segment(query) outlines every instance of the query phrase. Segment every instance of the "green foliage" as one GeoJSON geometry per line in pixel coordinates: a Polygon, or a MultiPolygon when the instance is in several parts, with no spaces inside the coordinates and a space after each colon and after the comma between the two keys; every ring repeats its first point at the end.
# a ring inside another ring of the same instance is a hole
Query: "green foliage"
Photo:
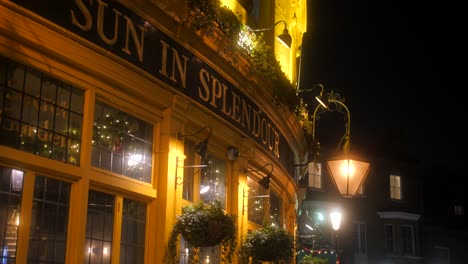
{"type": "Polygon", "coordinates": [[[298,264],[328,264],[328,259],[324,259],[312,256],[313,255],[305,255],[300,261],[298,264]]]}
{"type": "Polygon", "coordinates": [[[165,263],[178,263],[178,255],[177,247],[180,235],[182,235],[187,243],[190,253],[190,259],[192,264],[197,257],[198,247],[209,247],[221,244],[222,256],[223,261],[230,263],[236,243],[236,238],[237,230],[234,217],[227,214],[223,209],[219,201],[208,204],[202,202],[182,207],[182,214],[178,217],[169,239],[165,259],[165,263]]]}
{"type": "Polygon", "coordinates": [[[233,11],[226,7],[221,5],[220,0],[192,0],[190,3],[191,12],[187,21],[193,29],[207,35],[214,35],[216,29],[224,33],[225,37],[229,40],[233,49],[239,45],[241,45],[243,49],[250,59],[252,67],[251,71],[259,74],[265,78],[269,78],[272,82],[272,92],[276,101],[286,106],[292,111],[298,103],[298,99],[295,93],[295,88],[286,76],[275,56],[272,47],[267,44],[262,33],[257,34],[251,31],[247,34],[250,40],[248,45],[239,44],[239,33],[246,30],[246,26],[241,23],[238,17],[233,11]]]}
{"type": "Polygon", "coordinates": [[[246,236],[241,246],[239,253],[239,257],[240,263],[249,263],[249,258],[251,258],[253,263],[257,263],[260,261],[284,261],[289,264],[292,259],[294,246],[294,238],[284,230],[278,227],[272,226],[265,226],[261,228],[250,232],[246,236]]]}
{"type": "Polygon", "coordinates": [[[221,0],[193,0],[190,4],[191,11],[192,9],[190,20],[192,26],[195,30],[203,32],[204,34],[213,35],[216,29],[221,31],[227,38],[235,40],[238,36],[242,24],[236,14],[226,7],[221,5],[221,0]]]}

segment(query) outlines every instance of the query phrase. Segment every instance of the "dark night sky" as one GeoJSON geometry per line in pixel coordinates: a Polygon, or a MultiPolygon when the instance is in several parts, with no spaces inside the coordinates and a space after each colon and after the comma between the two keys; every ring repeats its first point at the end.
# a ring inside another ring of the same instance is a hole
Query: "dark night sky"
{"type": "Polygon", "coordinates": [[[426,168],[443,167],[459,177],[461,165],[455,168],[445,166],[454,158],[461,160],[460,152],[465,151],[464,133],[461,121],[465,120],[466,102],[462,93],[468,75],[459,68],[466,63],[466,47],[465,34],[466,30],[461,23],[463,8],[454,6],[445,7],[420,1],[401,2],[360,0],[354,1],[319,0],[308,0],[309,26],[307,34],[304,39],[301,81],[300,88],[305,89],[311,87],[316,83],[322,83],[326,90],[334,90],[346,99],[346,103],[351,113],[351,128],[352,148],[371,155],[421,161],[426,168]]]}

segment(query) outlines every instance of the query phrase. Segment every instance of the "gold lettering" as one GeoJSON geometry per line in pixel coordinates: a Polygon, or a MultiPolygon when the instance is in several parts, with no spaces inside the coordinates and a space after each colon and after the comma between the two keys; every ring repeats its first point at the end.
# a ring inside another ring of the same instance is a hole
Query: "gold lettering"
{"type": "Polygon", "coordinates": [[[160,73],[166,77],[168,77],[167,70],[167,50],[169,46],[167,43],[162,40],[161,39],[162,48],[161,65],[161,69],[159,70],[159,74],[160,73]]]}
{"type": "Polygon", "coordinates": [[[279,140],[279,133],[275,130],[273,130],[274,134],[274,149],[273,151],[279,159],[280,156],[279,149],[280,138],[279,140]]]}
{"type": "Polygon", "coordinates": [[[262,118],[261,123],[261,137],[262,143],[266,145],[268,141],[268,133],[269,135],[268,127],[271,126],[267,123],[265,118],[262,118]]]}
{"type": "MultiPolygon", "coordinates": [[[[143,26],[139,25],[138,26],[140,30],[141,34],[140,37],[140,41],[138,38],[137,32],[136,32],[134,24],[132,20],[126,16],[124,16],[127,21],[126,26],[126,34],[125,49],[121,49],[126,53],[130,55],[131,55],[131,53],[129,49],[129,33],[131,32],[132,37],[138,56],[140,62],[143,62],[144,34],[146,30],[143,26]]],[[[114,12],[118,12],[116,11],[114,10],[114,12]]],[[[117,21],[115,22],[118,23],[117,21]]],[[[117,19],[117,15],[116,18],[117,19]]]]}
{"type": "Polygon", "coordinates": [[[248,131],[250,131],[251,123],[251,119],[250,117],[252,112],[252,108],[250,104],[246,104],[248,103],[243,99],[242,100],[242,120],[241,124],[244,128],[246,127],[248,131]]]}
{"type": "Polygon", "coordinates": [[[218,79],[212,77],[213,81],[212,82],[212,95],[210,104],[214,107],[217,108],[216,101],[216,99],[220,99],[222,95],[222,85],[219,81],[218,79]]]}
{"type": "MultiPolygon", "coordinates": [[[[229,88],[225,85],[223,85],[223,104],[222,111],[225,115],[230,116],[231,112],[231,109],[228,110],[227,107],[227,88],[229,88]]],[[[233,91],[232,93],[234,94],[233,91]]]]}
{"type": "Polygon", "coordinates": [[[233,92],[232,94],[233,96],[232,101],[232,105],[233,109],[231,118],[235,120],[236,122],[240,123],[241,117],[239,113],[240,113],[240,98],[238,95],[233,92]]]}
{"type": "Polygon", "coordinates": [[[177,81],[175,77],[176,71],[176,66],[179,73],[182,86],[185,90],[186,87],[187,65],[188,58],[187,57],[183,55],[183,65],[182,63],[177,50],[171,47],[167,43],[162,40],[161,39],[162,49],[161,64],[161,68],[158,73],[160,73],[166,77],[170,77],[167,71],[168,51],[168,47],[169,49],[170,47],[173,54],[172,61],[173,65],[172,66],[172,70],[170,79],[174,82],[177,83],[177,81]]]}
{"type": "Polygon", "coordinates": [[[179,74],[181,78],[182,86],[185,90],[186,86],[186,75],[187,63],[188,59],[187,57],[183,55],[183,58],[184,62],[182,67],[182,64],[177,50],[171,47],[171,48],[173,52],[173,67],[172,71],[171,78],[174,82],[176,82],[175,75],[176,70],[175,69],[176,64],[179,74]]]}
{"type": "Polygon", "coordinates": [[[74,11],[70,9],[71,15],[71,21],[73,25],[75,25],[83,31],[87,31],[91,30],[93,24],[92,20],[92,16],[91,13],[85,5],[81,0],[76,0],[74,1],[78,8],[81,12],[84,18],[85,19],[84,24],[80,24],[77,19],[74,11]]]}
{"type": "Polygon", "coordinates": [[[115,14],[114,25],[114,32],[112,40],[106,37],[104,32],[104,28],[105,10],[108,5],[100,0],[98,0],[98,4],[97,25],[97,32],[103,42],[109,45],[113,45],[117,42],[118,34],[119,21],[119,17],[121,14],[120,12],[114,9],[112,10],[115,14]]]}
{"type": "Polygon", "coordinates": [[[260,134],[260,116],[259,112],[254,109],[252,109],[253,113],[253,126],[251,132],[255,137],[258,137],[260,134]]]}
{"type": "Polygon", "coordinates": [[[199,98],[206,102],[209,100],[210,94],[209,87],[208,83],[210,78],[209,74],[205,69],[201,69],[199,75],[201,83],[203,87],[198,87],[198,92],[199,98]],[[204,90],[204,94],[203,92],[204,90]]]}

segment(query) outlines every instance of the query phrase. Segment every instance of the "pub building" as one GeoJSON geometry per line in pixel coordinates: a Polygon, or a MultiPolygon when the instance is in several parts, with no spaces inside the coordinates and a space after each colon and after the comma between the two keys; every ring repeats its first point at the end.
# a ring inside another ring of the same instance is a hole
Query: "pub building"
{"type": "MultiPolygon", "coordinates": [[[[292,164],[304,162],[306,154],[305,138],[293,112],[277,103],[272,94],[269,79],[249,71],[251,63],[243,53],[229,51],[221,36],[215,37],[200,33],[184,23],[192,11],[189,3],[201,1],[172,0],[95,0],[44,0],[40,1],[0,0],[0,263],[162,263],[169,235],[183,206],[200,202],[220,201],[227,213],[236,216],[237,248],[247,232],[260,228],[265,220],[294,234],[297,228],[298,188],[296,183],[300,171],[292,164]]],[[[259,1],[226,1],[222,3],[239,16],[240,21],[253,29],[262,29],[291,85],[297,82],[298,57],[303,34],[306,30],[306,0],[259,1]],[[293,37],[289,48],[282,45],[273,37],[285,30],[293,37]]],[[[200,259],[220,264],[220,248],[200,249],[200,259]]],[[[180,263],[184,263],[184,247],[181,243],[180,263]]]]}

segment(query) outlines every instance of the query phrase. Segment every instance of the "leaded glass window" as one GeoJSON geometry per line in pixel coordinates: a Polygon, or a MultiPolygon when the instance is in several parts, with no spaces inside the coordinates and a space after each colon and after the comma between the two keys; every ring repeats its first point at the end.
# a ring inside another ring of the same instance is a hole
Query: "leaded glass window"
{"type": "Polygon", "coordinates": [[[28,254],[28,263],[65,263],[69,208],[71,184],[57,180],[41,176],[35,177],[35,185],[31,221],[28,254]]]}
{"type": "Polygon", "coordinates": [[[201,174],[200,191],[200,200],[206,203],[212,202],[215,200],[219,200],[224,208],[226,201],[226,166],[225,161],[216,158],[210,155],[208,155],[206,164],[207,163],[208,167],[202,168],[201,174]]]}
{"type": "Polygon", "coordinates": [[[80,165],[80,153],[83,116],[84,91],[27,66],[0,57],[0,145],[6,146],[74,165],[80,165]]]}
{"type": "Polygon", "coordinates": [[[88,210],[85,239],[85,264],[97,263],[104,264],[110,264],[111,262],[113,230],[114,220],[114,196],[96,191],[90,191],[88,201],[88,210]]]}
{"type": "Polygon", "coordinates": [[[103,169],[141,181],[151,183],[152,160],[153,126],[131,115],[100,102],[96,102],[94,120],[92,148],[92,165],[99,168],[103,169]]]}
{"type": "Polygon", "coordinates": [[[124,199],[123,202],[121,237],[120,260],[120,264],[144,264],[144,259],[145,232],[146,226],[146,209],[147,205],[144,203],[128,199],[124,199]]]}

